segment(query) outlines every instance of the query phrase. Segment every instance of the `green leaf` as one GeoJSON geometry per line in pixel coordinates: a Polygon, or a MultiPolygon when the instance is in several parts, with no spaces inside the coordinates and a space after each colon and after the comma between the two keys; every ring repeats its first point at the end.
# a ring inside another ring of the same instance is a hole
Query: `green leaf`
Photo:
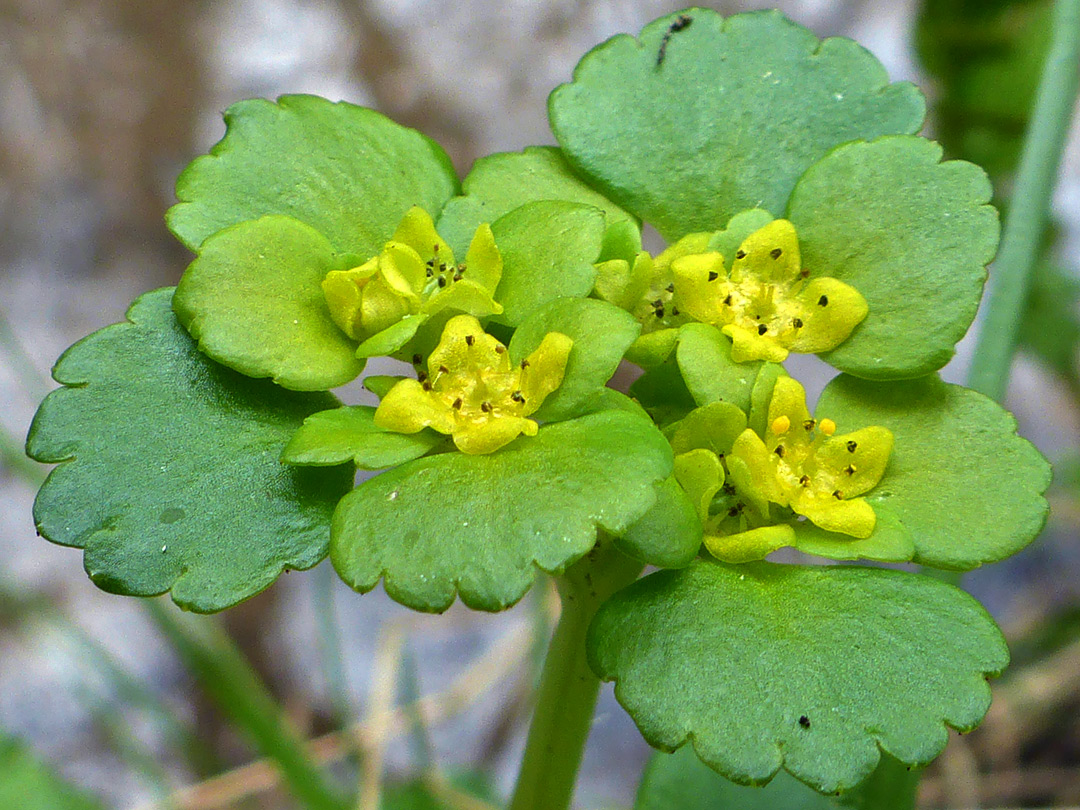
{"type": "Polygon", "coordinates": [[[516,330],[508,348],[513,363],[517,363],[537,349],[548,332],[560,332],[574,340],[561,386],[548,397],[533,417],[547,421],[558,421],[580,415],[582,407],[595,392],[603,387],[616,371],[626,350],[640,332],[641,326],[629,313],[608,303],[592,299],[567,298],[557,300],[537,310],[516,330]]]}
{"type": "Polygon", "coordinates": [[[284,214],[300,220],[325,236],[337,251],[369,256],[377,254],[411,205],[419,205],[435,216],[457,191],[457,180],[448,156],[434,141],[374,111],[343,102],[335,103],[314,96],[287,94],[274,103],[259,99],[237,102],[225,112],[226,136],[205,155],[194,160],[177,179],[177,203],[166,215],[168,227],[193,251],[209,236],[233,224],[271,214],[284,214]]]}
{"type": "Polygon", "coordinates": [[[332,466],[352,461],[359,469],[376,470],[396,466],[424,455],[443,441],[445,437],[429,429],[413,434],[394,433],[378,428],[373,421],[375,408],[368,406],[347,406],[319,412],[308,417],[292,437],[282,453],[281,460],[288,464],[307,466],[332,466]]]}
{"type": "Polygon", "coordinates": [[[468,607],[491,611],[504,609],[518,601],[531,585],[537,569],[558,574],[594,547],[597,528],[619,536],[654,505],[657,485],[671,474],[672,456],[666,440],[647,420],[626,411],[607,411],[542,427],[535,438],[522,437],[493,454],[471,456],[455,452],[414,460],[363,483],[341,501],[333,519],[331,558],[342,579],[362,593],[373,589],[381,577],[390,597],[413,609],[438,613],[450,607],[457,592],[468,607]]]}
{"type": "Polygon", "coordinates": [[[64,780],[49,766],[40,760],[26,745],[0,731],[0,807],[22,810],[103,810],[104,805],[92,796],[64,780]]]}
{"type": "Polygon", "coordinates": [[[1017,436],[1015,418],[987,397],[964,387],[944,383],[935,375],[903,382],[870,382],[842,374],[828,385],[818,401],[816,416],[835,420],[840,435],[869,425],[881,425],[894,432],[894,446],[883,479],[866,497],[880,517],[883,509],[891,513],[865,542],[833,534],[833,540],[799,547],[817,554],[845,559],[861,556],[895,561],[897,556],[878,556],[872,545],[882,542],[878,532],[896,531],[891,519],[894,515],[914,543],[914,561],[928,566],[965,570],[1009,557],[1036,538],[1046,519],[1048,507],[1042,494],[1050,484],[1051,466],[1028,441],[1017,436]]]}
{"type": "Polygon", "coordinates": [[[673,476],[668,478],[658,490],[656,503],[645,515],[614,541],[619,550],[640,561],[663,568],[680,568],[686,566],[696,557],[702,542],[703,528],[694,505],[673,476]]]}
{"type": "Polygon", "coordinates": [[[479,224],[494,222],[504,215],[525,204],[545,200],[557,200],[582,204],[601,209],[605,215],[608,229],[619,223],[627,222],[638,228],[634,217],[585,183],[574,174],[558,147],[532,146],[521,152],[498,153],[478,159],[463,182],[463,196],[455,198],[446,204],[438,223],[439,233],[448,241],[455,252],[465,251],[479,224]]]}
{"type": "Polygon", "coordinates": [[[729,402],[745,412],[749,411],[754,383],[763,364],[759,361],[736,363],[731,357],[731,340],[712,325],[692,322],[681,327],[676,355],[679,368],[687,387],[698,405],[705,405],[719,401],[729,402]]]}
{"type": "Polygon", "coordinates": [[[335,501],[351,486],[353,471],[345,467],[317,470],[288,467],[278,461],[282,448],[308,415],[337,405],[329,394],[298,394],[234,373],[207,359],[177,322],[170,308],[171,288],[142,295],[128,311],[128,322],[101,329],[73,346],[58,360],[53,377],[65,387],[51,393],[41,406],[30,429],[26,452],[42,463],[59,463],[39,492],[33,512],[38,531],[54,543],[85,548],[84,565],[91,579],[105,591],[147,597],[170,591],[176,604],[199,613],[221,610],[263,590],[286,568],[308,569],[325,556],[329,540],[328,524],[335,501]]]}
{"type": "Polygon", "coordinates": [[[992,190],[983,170],[962,161],[941,162],[942,151],[939,145],[919,137],[886,137],[871,143],[851,143],[836,149],[808,170],[793,191],[787,215],[797,228],[803,263],[816,275],[836,278],[856,288],[869,303],[869,315],[838,348],[822,356],[837,369],[865,378],[896,379],[921,376],[944,366],[975,316],[986,275],[985,266],[994,258],[999,232],[997,211],[989,205],[992,190]]]}
{"type": "Polygon", "coordinates": [[[521,324],[535,309],[561,297],[585,297],[592,291],[596,273],[593,264],[600,254],[604,231],[604,214],[599,209],[567,202],[543,201],[524,205],[498,219],[491,227],[503,261],[503,274],[494,298],[504,306],[504,313],[492,320],[514,326],[521,324]]]}
{"type": "Polygon", "coordinates": [[[699,560],[686,569],[653,573],[620,592],[601,607],[591,627],[587,643],[590,663],[601,679],[616,681],[616,695],[651,745],[668,752],[690,742],[699,757],[725,777],[744,784],[766,783],[781,767],[819,791],[831,793],[853,787],[872,773],[882,750],[909,764],[923,764],[936,757],[948,741],[947,727],[970,731],[983,717],[991,699],[986,677],[1001,673],[1009,658],[1003,637],[986,612],[967,593],[928,577],[899,571],[851,567],[808,567],[757,563],[735,566],[699,560]]]}
{"type": "Polygon", "coordinates": [[[768,785],[761,787],[740,786],[722,777],[701,762],[694,753],[691,746],[686,746],[671,754],[656,752],[649,761],[635,800],[634,810],[768,810],[839,810],[843,805],[812,790],[781,771],[768,785]]]}
{"type": "Polygon", "coordinates": [[[577,66],[572,82],[556,89],[548,102],[552,128],[570,164],[616,202],[653,225],[671,242],[686,233],[721,229],[734,213],[756,206],[779,214],[801,173],[832,148],[849,140],[918,131],[923,122],[924,100],[911,83],[889,84],[883,67],[864,48],[847,39],[820,40],[776,11],[739,14],[726,19],[706,9],[690,9],[680,15],[669,15],[646,25],[639,38],[620,34],[589,52],[577,66]],[[674,29],[681,17],[690,22],[674,29]]]}
{"type": "Polygon", "coordinates": [[[229,227],[208,238],[180,281],[172,304],[180,321],[197,341],[201,350],[215,360],[250,377],[267,377],[291,390],[316,391],[336,387],[353,380],[365,365],[355,357],[356,344],[332,321],[320,283],[328,272],[342,267],[328,240],[307,225],[285,216],[270,216],[229,227]]]}
{"type": "Polygon", "coordinates": [[[685,384],[678,366],[673,358],[657,366],[649,369],[629,386],[629,392],[645,409],[659,425],[663,427],[684,417],[696,407],[696,402],[685,384]]]}

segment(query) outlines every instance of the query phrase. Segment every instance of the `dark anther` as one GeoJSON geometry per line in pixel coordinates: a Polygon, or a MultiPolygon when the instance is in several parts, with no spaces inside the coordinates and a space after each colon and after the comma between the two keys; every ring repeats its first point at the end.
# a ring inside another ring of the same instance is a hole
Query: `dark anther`
{"type": "Polygon", "coordinates": [[[427,267],[432,268],[434,265],[434,259],[429,259],[426,263],[427,267]]]}
{"type": "Polygon", "coordinates": [[[422,357],[418,354],[414,354],[412,357],[412,365],[419,365],[422,361],[422,357]]]}
{"type": "Polygon", "coordinates": [[[777,445],[774,452],[779,458],[783,458],[784,454],[784,449],[783,445],[777,445]]]}
{"type": "Polygon", "coordinates": [[[527,359],[523,359],[520,364],[520,368],[523,370],[527,368],[529,365],[529,363],[527,359]]]}
{"type": "Polygon", "coordinates": [[[728,515],[732,517],[738,516],[742,512],[744,508],[744,503],[738,502],[728,510],[728,515]]]}
{"type": "Polygon", "coordinates": [[[803,321],[799,318],[794,318],[792,322],[794,328],[798,329],[803,327],[803,321]]]}
{"type": "Polygon", "coordinates": [[[445,287],[447,283],[446,277],[443,275],[438,276],[438,286],[441,288],[445,287]]]}
{"type": "Polygon", "coordinates": [[[804,728],[810,729],[811,723],[808,717],[802,714],[799,719],[799,725],[804,728]]]}
{"type": "Polygon", "coordinates": [[[520,390],[512,393],[510,398],[515,402],[522,404],[524,404],[525,400],[521,391],[520,390]]]}
{"type": "Polygon", "coordinates": [[[676,307],[672,307],[671,314],[673,316],[678,316],[680,313],[679,309],[676,307]]]}
{"type": "Polygon", "coordinates": [[[449,373],[449,369],[444,365],[440,365],[439,370],[440,374],[447,374],[449,373]]]}
{"type": "Polygon", "coordinates": [[[463,402],[462,398],[458,397],[453,401],[452,407],[459,410],[462,408],[463,402]]]}
{"type": "Polygon", "coordinates": [[[746,257],[746,252],[741,249],[737,251],[735,255],[736,259],[742,259],[746,257]]]}
{"type": "Polygon", "coordinates": [[[713,271],[710,271],[708,275],[708,281],[715,281],[718,277],[718,273],[713,271]]]}
{"type": "Polygon", "coordinates": [[[457,282],[462,280],[462,275],[459,270],[459,272],[455,273],[453,277],[453,281],[457,282]]]}
{"type": "Polygon", "coordinates": [[[429,267],[428,267],[426,272],[426,276],[429,278],[433,277],[433,270],[429,267]]]}
{"type": "Polygon", "coordinates": [[[806,431],[811,431],[815,428],[817,423],[815,419],[809,419],[803,422],[803,426],[806,431]]]}
{"type": "Polygon", "coordinates": [[[764,324],[759,324],[758,329],[758,334],[761,336],[765,335],[769,328],[764,324]]]}
{"type": "Polygon", "coordinates": [[[811,478],[807,475],[802,475],[799,480],[800,485],[805,486],[809,486],[811,478]]]}
{"type": "Polygon", "coordinates": [[[661,309],[662,311],[664,305],[663,300],[659,298],[651,302],[651,306],[655,309],[661,309]]]}
{"type": "Polygon", "coordinates": [[[445,263],[441,263],[439,266],[439,270],[441,273],[445,273],[447,269],[447,265],[445,263]]]}
{"type": "Polygon", "coordinates": [[[776,248],[770,251],[770,256],[775,260],[779,258],[782,254],[782,248],[776,248]]]}
{"type": "Polygon", "coordinates": [[[828,305],[828,299],[826,295],[822,295],[818,300],[818,305],[823,307],[828,305]]]}
{"type": "Polygon", "coordinates": [[[501,354],[505,353],[506,350],[504,346],[498,345],[495,348],[496,355],[497,354],[501,354]]]}
{"type": "Polygon", "coordinates": [[[666,292],[671,293],[673,293],[675,288],[673,283],[669,283],[665,288],[666,292]]]}
{"type": "Polygon", "coordinates": [[[723,302],[725,306],[726,305],[730,306],[732,302],[732,297],[729,293],[725,298],[723,302]]]}
{"type": "Polygon", "coordinates": [[[475,341],[475,337],[472,335],[467,335],[465,338],[466,344],[470,347],[474,345],[475,341]]]}
{"type": "Polygon", "coordinates": [[[805,268],[803,268],[800,272],[799,277],[802,278],[806,278],[808,277],[810,273],[809,269],[805,268]]]}
{"type": "Polygon", "coordinates": [[[428,374],[423,371],[418,371],[417,376],[418,381],[425,382],[428,378],[428,374]]]}
{"type": "Polygon", "coordinates": [[[466,271],[467,267],[466,263],[462,263],[458,265],[458,274],[462,274],[466,271]]]}
{"type": "Polygon", "coordinates": [[[485,401],[481,403],[481,411],[485,413],[491,413],[493,409],[491,404],[485,401]]]}
{"type": "Polygon", "coordinates": [[[839,490],[834,490],[832,494],[836,499],[841,500],[843,499],[843,493],[839,490]]]}
{"type": "Polygon", "coordinates": [[[433,247],[433,253],[437,254],[439,250],[439,245],[437,244],[436,243],[433,247]]]}
{"type": "Polygon", "coordinates": [[[655,310],[655,316],[658,318],[663,318],[665,314],[664,307],[661,306],[655,310]]]}
{"type": "Polygon", "coordinates": [[[853,465],[848,465],[843,472],[850,476],[852,475],[857,471],[853,465]]]}
{"type": "Polygon", "coordinates": [[[432,391],[432,383],[428,380],[424,380],[422,383],[422,387],[424,391],[432,391]]]}
{"type": "Polygon", "coordinates": [[[735,494],[735,487],[729,483],[725,483],[722,488],[723,493],[729,495],[735,494]]]}
{"type": "Polygon", "coordinates": [[[848,452],[852,453],[856,452],[857,447],[857,443],[854,441],[848,441],[846,445],[848,452]]]}

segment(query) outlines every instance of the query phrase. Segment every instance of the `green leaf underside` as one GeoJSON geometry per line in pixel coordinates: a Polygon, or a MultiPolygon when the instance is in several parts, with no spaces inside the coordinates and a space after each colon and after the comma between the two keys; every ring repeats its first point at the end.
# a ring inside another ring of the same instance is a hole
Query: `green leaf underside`
{"type": "Polygon", "coordinates": [[[50,767],[35,756],[26,745],[0,731],[0,807],[22,810],[103,810],[104,805],[94,798],[63,779],[50,767]]]}
{"type": "Polygon", "coordinates": [[[318,391],[340,386],[354,379],[365,365],[355,357],[356,344],[332,321],[320,283],[329,271],[342,268],[328,240],[307,225],[285,216],[270,216],[232,226],[208,238],[180,281],[172,304],[180,321],[199,342],[199,348],[215,360],[250,377],[270,377],[275,382],[291,390],[318,391]]]}
{"type": "Polygon", "coordinates": [[[583,406],[614,374],[626,350],[640,332],[641,326],[629,313],[608,303],[592,299],[565,298],[557,300],[536,311],[516,330],[508,348],[513,363],[518,363],[538,348],[546,335],[551,332],[560,332],[574,340],[561,386],[546,398],[534,418],[547,421],[558,421],[579,415],[583,406]]]}
{"type": "Polygon", "coordinates": [[[680,568],[686,566],[696,557],[702,542],[703,528],[693,503],[674,477],[669,477],[658,490],[656,504],[620,537],[615,538],[615,543],[621,551],[634,558],[662,568],[680,568]]]}
{"type": "Polygon", "coordinates": [[[719,401],[730,402],[746,413],[750,410],[752,391],[758,372],[763,365],[761,361],[737,363],[731,358],[732,341],[715,327],[707,324],[691,323],[680,328],[676,359],[685,384],[699,406],[719,401]]]}
{"type": "Polygon", "coordinates": [[[745,785],[767,782],[781,767],[821,792],[832,793],[854,787],[874,769],[882,749],[907,764],[926,764],[946,746],[948,726],[967,731],[982,720],[991,699],[985,677],[1001,673],[1009,659],[1004,639],[986,612],[968,594],[931,578],[899,571],[850,567],[808,567],[762,563],[733,566],[701,560],[684,569],[654,573],[621,591],[601,607],[588,633],[590,664],[602,679],[616,681],[616,695],[652,746],[669,752],[689,741],[700,758],[724,776],[745,785]]]}
{"type": "Polygon", "coordinates": [[[419,459],[365,481],[341,501],[333,518],[331,558],[341,578],[361,593],[373,589],[381,577],[390,597],[415,610],[439,612],[449,608],[457,592],[470,608],[497,611],[516,603],[530,587],[537,569],[558,574],[593,547],[598,528],[618,536],[651,508],[656,499],[656,485],[670,474],[673,459],[668,444],[647,420],[626,411],[607,411],[543,427],[535,438],[522,437],[493,454],[472,456],[453,452],[419,459]]]}
{"type": "Polygon", "coordinates": [[[298,219],[323,234],[338,252],[350,252],[365,256],[375,255],[392,235],[404,213],[415,204],[435,215],[457,191],[458,183],[448,156],[434,141],[373,111],[343,102],[335,103],[314,96],[288,95],[275,102],[257,99],[236,103],[225,112],[226,135],[209,153],[192,162],[177,180],[177,203],[165,217],[172,232],[193,251],[209,236],[233,224],[271,214],[284,214],[298,219]]]}
{"type": "Polygon", "coordinates": [[[634,804],[634,810],[767,810],[841,810],[842,804],[814,791],[783,772],[779,773],[768,785],[760,787],[740,786],[722,777],[701,762],[694,753],[691,746],[686,746],[671,754],[656,751],[647,765],[634,804]]]}
{"type": "Polygon", "coordinates": [[[604,231],[604,214],[598,208],[565,202],[542,201],[523,205],[493,223],[492,230],[503,261],[503,273],[494,298],[504,306],[504,312],[492,320],[512,326],[520,325],[535,309],[559,298],[588,296],[596,279],[593,264],[600,254],[604,231]]]}
{"type": "Polygon", "coordinates": [[[921,138],[902,136],[840,146],[808,170],[795,188],[787,211],[798,232],[802,260],[815,276],[834,277],[856,288],[868,300],[869,315],[840,346],[822,357],[837,369],[865,378],[895,379],[921,376],[945,366],[975,316],[986,276],[985,266],[994,258],[999,232],[997,211],[989,205],[991,187],[983,170],[963,161],[940,162],[942,153],[939,145],[921,138]]]}
{"type": "Polygon", "coordinates": [[[282,455],[282,461],[289,464],[307,466],[327,466],[351,462],[361,469],[376,470],[396,466],[420,457],[444,441],[445,437],[429,429],[413,434],[394,433],[378,428],[373,421],[375,408],[368,406],[349,406],[318,412],[308,417],[290,440],[282,455]]]}
{"type": "Polygon", "coordinates": [[[556,200],[582,204],[601,209],[605,213],[607,227],[622,222],[630,222],[637,226],[635,218],[574,175],[559,148],[547,146],[525,147],[523,152],[499,153],[479,158],[463,182],[463,195],[447,203],[438,221],[438,231],[457,253],[464,254],[478,226],[483,223],[491,223],[524,204],[545,200],[556,200]]]}
{"type": "Polygon", "coordinates": [[[910,537],[916,563],[942,568],[966,570],[1010,556],[1032,542],[1045,523],[1048,507],[1042,494],[1050,484],[1051,467],[1030,442],[1017,436],[1015,417],[987,398],[973,390],[945,383],[934,375],[918,380],[886,383],[867,381],[844,375],[833,380],[821,395],[815,415],[835,420],[840,435],[870,425],[882,425],[893,432],[895,443],[883,479],[866,497],[879,515],[879,528],[865,541],[817,532],[811,537],[800,537],[799,548],[817,554],[844,559],[862,556],[872,559],[899,560],[895,544],[880,535],[894,533],[896,517],[910,537]],[[883,546],[888,550],[879,555],[874,548],[883,546]]]}
{"type": "Polygon", "coordinates": [[[304,470],[285,466],[278,459],[284,445],[308,415],[337,405],[331,395],[290,393],[264,381],[243,377],[208,360],[176,321],[170,307],[171,288],[142,295],[128,311],[129,322],[110,326],[73,345],[58,361],[53,376],[65,386],[47,396],[33,422],[27,444],[28,453],[41,462],[58,464],[38,494],[33,513],[39,532],[54,543],[85,548],[84,565],[92,580],[105,591],[149,597],[170,591],[176,604],[201,613],[222,610],[266,588],[285,568],[308,569],[325,556],[329,540],[328,526],[335,501],[352,485],[351,469],[304,470]]]}
{"type": "Polygon", "coordinates": [[[654,226],[670,241],[688,232],[720,229],[736,211],[757,207],[780,213],[799,176],[828,150],[846,141],[919,131],[926,107],[919,91],[909,83],[889,84],[882,65],[860,45],[843,38],[820,40],[776,11],[739,14],[725,19],[711,10],[691,9],[683,12],[692,22],[680,30],[670,30],[678,15],[669,15],[647,25],[638,39],[622,34],[593,49],[577,66],[572,82],[556,88],[548,104],[552,128],[570,164],[616,202],[654,226]]]}

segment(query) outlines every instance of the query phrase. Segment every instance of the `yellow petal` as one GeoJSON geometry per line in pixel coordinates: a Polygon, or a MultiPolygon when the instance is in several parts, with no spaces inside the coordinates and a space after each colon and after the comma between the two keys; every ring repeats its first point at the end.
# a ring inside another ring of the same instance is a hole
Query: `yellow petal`
{"type": "Polygon", "coordinates": [[[788,357],[789,351],[768,336],[761,336],[757,332],[734,324],[723,326],[722,332],[731,338],[733,344],[732,353],[732,359],[736,362],[748,362],[758,360],[780,363],[788,357]]]}
{"type": "Polygon", "coordinates": [[[506,415],[501,415],[487,420],[460,424],[453,434],[453,441],[459,450],[468,454],[484,454],[493,452],[508,444],[522,434],[530,436],[536,435],[538,428],[537,423],[530,419],[506,415]]]}
{"type": "Polygon", "coordinates": [[[703,253],[707,251],[709,242],[713,236],[713,232],[696,232],[684,236],[661,252],[654,260],[655,270],[659,272],[665,271],[672,265],[674,261],[684,256],[703,253]]]}
{"type": "Polygon", "coordinates": [[[863,296],[853,287],[835,279],[826,277],[811,280],[797,297],[801,307],[803,325],[791,345],[792,350],[805,353],[819,353],[835,348],[847,338],[853,330],[868,314],[868,305],[863,296]]]}
{"type": "Polygon", "coordinates": [[[770,442],[779,435],[787,435],[772,433],[772,426],[787,420],[787,424],[792,431],[792,437],[807,435],[804,426],[811,418],[806,405],[806,395],[804,387],[792,377],[783,376],[776,379],[769,406],[767,423],[771,427],[765,439],[770,442]]]}
{"type": "Polygon", "coordinates": [[[379,270],[388,285],[396,292],[404,297],[418,299],[426,283],[426,266],[417,251],[410,246],[400,242],[392,241],[387,243],[379,256],[379,270]]]}
{"type": "Polygon", "coordinates": [[[406,379],[400,381],[389,390],[377,408],[373,418],[374,424],[382,429],[400,433],[416,433],[428,426],[441,433],[449,434],[454,430],[455,420],[451,408],[422,387],[418,380],[406,379]]]}
{"type": "Polygon", "coordinates": [[[362,289],[361,316],[357,339],[362,340],[391,326],[414,312],[414,305],[419,301],[411,301],[392,289],[381,273],[371,279],[362,289]]]}
{"type": "Polygon", "coordinates": [[[781,548],[795,544],[795,533],[792,527],[784,524],[753,529],[735,534],[724,536],[706,534],[703,539],[707,550],[718,560],[729,563],[738,564],[764,559],[767,555],[781,548]]]}
{"type": "Polygon", "coordinates": [[[477,317],[485,317],[503,312],[503,307],[492,298],[490,291],[471,279],[463,279],[452,283],[440,290],[420,307],[420,311],[425,314],[432,315],[445,309],[456,310],[477,317]]]}
{"type": "Polygon", "coordinates": [[[525,400],[522,413],[529,414],[539,408],[545,398],[561,385],[573,345],[573,340],[562,333],[552,332],[546,335],[539,346],[524,360],[521,372],[520,389],[525,400]]]}
{"type": "Polygon", "coordinates": [[[494,355],[494,348],[486,345],[495,339],[485,333],[476,317],[469,315],[458,315],[447,321],[438,344],[432,352],[428,359],[429,373],[433,375],[442,367],[454,369],[468,366],[473,358],[494,355]]]}
{"type": "Polygon", "coordinates": [[[815,452],[814,461],[819,469],[827,469],[833,474],[836,489],[843,493],[844,498],[853,498],[866,493],[879,483],[884,474],[894,443],[893,434],[886,428],[879,426],[871,426],[850,433],[829,438],[815,452]]]}
{"type": "Polygon", "coordinates": [[[737,282],[749,274],[764,282],[794,282],[799,276],[802,269],[797,235],[794,226],[787,220],[779,219],[771,222],[753,233],[743,241],[732,263],[731,277],[737,282]]]}
{"type": "Polygon", "coordinates": [[[863,540],[871,535],[876,524],[876,516],[870,504],[863,498],[839,500],[829,495],[816,495],[810,492],[804,492],[790,504],[794,511],[805,516],[816,525],[827,531],[846,534],[863,540]]]}
{"type": "Polygon", "coordinates": [[[704,323],[719,324],[724,322],[725,306],[724,301],[730,291],[723,259],[720,253],[710,252],[680,257],[672,263],[671,270],[676,293],[679,297],[684,310],[695,319],[704,323]]]}
{"type": "Polygon", "coordinates": [[[370,274],[364,276],[358,275],[358,269],[329,272],[321,284],[332,320],[352,339],[359,340],[361,332],[361,318],[362,288],[370,274]]]}
{"type": "Polygon", "coordinates": [[[747,428],[736,439],[727,458],[732,480],[736,487],[746,491],[747,496],[759,511],[767,512],[767,507],[762,507],[758,499],[763,499],[787,506],[787,499],[777,479],[770,453],[763,441],[752,429],[747,428]]]}
{"type": "Polygon", "coordinates": [[[436,231],[431,216],[421,206],[413,206],[406,213],[400,222],[391,240],[410,246],[420,257],[424,263],[435,255],[439,262],[450,264],[455,260],[449,246],[436,231]]]}
{"type": "Polygon", "coordinates": [[[493,295],[501,279],[503,270],[503,261],[500,253],[496,245],[490,225],[484,223],[477,228],[466,256],[466,278],[476,283],[486,290],[489,294],[493,295]]]}

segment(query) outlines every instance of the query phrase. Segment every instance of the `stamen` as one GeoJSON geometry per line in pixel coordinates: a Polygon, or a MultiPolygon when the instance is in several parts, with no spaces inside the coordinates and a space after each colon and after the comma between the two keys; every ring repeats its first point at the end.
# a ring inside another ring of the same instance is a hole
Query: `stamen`
{"type": "Polygon", "coordinates": [[[732,297],[729,293],[723,301],[724,305],[730,306],[732,303],[732,297]]]}
{"type": "Polygon", "coordinates": [[[804,429],[808,432],[813,430],[817,423],[815,419],[807,419],[803,424],[804,429]]]}
{"type": "Polygon", "coordinates": [[[523,370],[527,368],[529,365],[529,363],[527,359],[523,359],[520,364],[520,368],[523,370]]]}
{"type": "Polygon", "coordinates": [[[804,474],[804,475],[800,477],[799,481],[800,485],[805,487],[810,485],[811,481],[809,476],[804,474]]]}
{"type": "Polygon", "coordinates": [[[836,499],[841,500],[843,499],[843,493],[839,490],[834,490],[832,494],[836,499]]]}
{"type": "Polygon", "coordinates": [[[758,328],[758,332],[759,336],[763,336],[768,332],[768,327],[764,324],[759,324],[758,328]]]}
{"type": "Polygon", "coordinates": [[[856,452],[857,448],[857,443],[854,441],[848,441],[846,445],[848,452],[852,453],[856,452]]]}
{"type": "Polygon", "coordinates": [[[438,287],[443,288],[446,286],[447,282],[445,275],[440,275],[438,278],[438,287]]]}
{"type": "Polygon", "coordinates": [[[799,329],[803,327],[803,321],[799,318],[793,318],[792,324],[794,328],[799,329]]]}
{"type": "Polygon", "coordinates": [[[731,495],[735,493],[735,487],[729,483],[725,483],[722,488],[723,494],[731,495]]]}
{"type": "Polygon", "coordinates": [[[790,428],[791,424],[790,419],[787,415],[781,415],[773,420],[771,424],[771,429],[774,434],[779,435],[786,433],[790,428]]]}
{"type": "Polygon", "coordinates": [[[774,449],[774,453],[780,458],[784,457],[784,445],[776,445],[778,446],[774,449]]]}
{"type": "Polygon", "coordinates": [[[855,465],[848,465],[844,471],[848,476],[853,475],[856,471],[855,465]]]}
{"type": "Polygon", "coordinates": [[[463,401],[461,397],[457,397],[453,402],[452,407],[457,410],[461,409],[463,405],[463,401]]]}
{"type": "Polygon", "coordinates": [[[828,305],[828,298],[826,295],[822,295],[818,300],[818,305],[823,307],[828,305]]]}
{"type": "Polygon", "coordinates": [[[487,401],[481,403],[481,411],[485,413],[491,413],[493,409],[492,405],[487,401]]]}
{"type": "Polygon", "coordinates": [[[718,272],[710,271],[708,275],[708,281],[715,281],[719,276],[718,272]]]}
{"type": "Polygon", "coordinates": [[[449,370],[445,365],[441,365],[438,370],[439,370],[440,374],[448,374],[449,370]]]}
{"type": "Polygon", "coordinates": [[[736,259],[741,259],[745,258],[747,254],[744,250],[739,249],[736,253],[735,255],[736,259]]]}
{"type": "Polygon", "coordinates": [[[511,399],[515,402],[522,404],[526,403],[522,393],[519,389],[511,394],[511,399]]]}
{"type": "Polygon", "coordinates": [[[470,347],[474,345],[475,341],[475,337],[472,335],[466,335],[465,338],[466,344],[470,347]]]}
{"type": "Polygon", "coordinates": [[[671,312],[672,316],[677,316],[681,313],[677,307],[673,306],[671,312]]]}
{"type": "Polygon", "coordinates": [[[818,428],[827,436],[832,436],[836,432],[837,426],[833,420],[826,418],[821,420],[818,428]]]}
{"type": "Polygon", "coordinates": [[[775,260],[779,259],[782,254],[782,248],[776,248],[770,251],[770,256],[775,260]]]}
{"type": "Polygon", "coordinates": [[[675,288],[673,283],[669,283],[665,288],[666,292],[671,293],[673,293],[675,288]]]}
{"type": "Polygon", "coordinates": [[[428,392],[432,391],[432,383],[428,380],[424,380],[422,383],[423,390],[428,392]]]}
{"type": "Polygon", "coordinates": [[[504,354],[506,350],[504,346],[500,345],[496,345],[495,350],[496,354],[504,354]]]}
{"type": "Polygon", "coordinates": [[[418,381],[423,382],[428,381],[428,374],[423,371],[417,371],[417,377],[418,381]]]}
{"type": "Polygon", "coordinates": [[[412,365],[418,365],[422,362],[422,358],[420,354],[414,354],[412,357],[412,365]]]}
{"type": "Polygon", "coordinates": [[[732,517],[738,516],[742,512],[744,508],[744,503],[738,502],[728,510],[728,515],[732,517]]]}

